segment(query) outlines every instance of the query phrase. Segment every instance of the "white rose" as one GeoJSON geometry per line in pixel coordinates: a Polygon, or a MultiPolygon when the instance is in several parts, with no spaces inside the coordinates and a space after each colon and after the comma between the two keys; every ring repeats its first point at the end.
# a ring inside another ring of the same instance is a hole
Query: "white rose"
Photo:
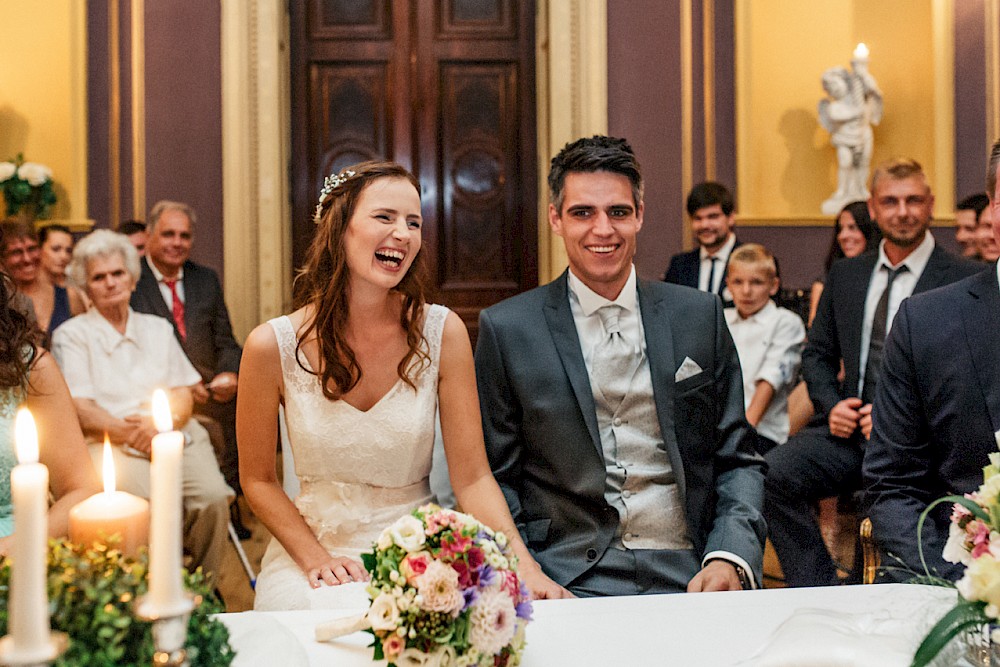
{"type": "Polygon", "coordinates": [[[17,170],[18,176],[22,179],[27,181],[31,186],[38,186],[42,185],[51,178],[52,174],[51,170],[43,165],[37,163],[25,162],[17,170]]]}
{"type": "Polygon", "coordinates": [[[408,648],[403,650],[395,660],[396,667],[439,667],[440,663],[440,656],[437,654],[428,654],[413,648],[408,648]]]}
{"type": "Polygon", "coordinates": [[[388,528],[385,528],[380,534],[377,540],[376,547],[378,550],[383,551],[387,550],[388,548],[392,546],[392,536],[388,528]]]}
{"type": "Polygon", "coordinates": [[[0,182],[3,182],[11,178],[17,172],[17,168],[15,164],[10,162],[0,162],[0,182]]]}
{"type": "Polygon", "coordinates": [[[424,526],[420,520],[410,515],[406,515],[397,520],[389,529],[392,539],[394,543],[408,552],[419,551],[425,542],[424,526]]]}
{"type": "Polygon", "coordinates": [[[385,594],[380,594],[372,603],[368,613],[368,617],[373,630],[378,631],[392,631],[396,629],[399,623],[400,613],[392,596],[385,594]]]}

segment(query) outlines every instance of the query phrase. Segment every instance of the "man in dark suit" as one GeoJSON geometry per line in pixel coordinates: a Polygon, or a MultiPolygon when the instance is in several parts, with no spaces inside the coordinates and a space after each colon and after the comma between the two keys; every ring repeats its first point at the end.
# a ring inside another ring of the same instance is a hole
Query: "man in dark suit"
{"type": "Polygon", "coordinates": [[[704,291],[719,294],[726,305],[732,305],[732,298],[726,287],[726,276],[729,258],[733,250],[738,244],[734,231],[735,221],[733,196],[725,186],[716,182],[704,182],[695,186],[687,197],[686,208],[698,247],[690,251],[674,255],[671,259],[664,278],[666,282],[688,286],[704,291]]]}
{"type": "Polygon", "coordinates": [[[859,489],[864,446],[871,432],[871,404],[878,382],[885,335],[902,300],[910,295],[954,282],[981,270],[982,266],[954,256],[937,247],[929,231],[934,199],[920,164],[912,160],[901,159],[882,164],[873,172],[868,210],[884,235],[878,250],[836,263],[831,269],[803,354],[802,369],[816,414],[810,424],[783,445],[768,452],[764,515],[788,586],[828,585],[839,582],[835,565],[824,543],[811,507],[818,499],[859,489]],[[843,367],[844,380],[837,378],[843,367]]]}
{"type": "Polygon", "coordinates": [[[194,388],[195,412],[216,420],[222,429],[226,445],[219,467],[227,482],[236,493],[240,493],[235,428],[235,398],[241,353],[241,348],[234,337],[219,278],[214,270],[189,260],[196,215],[191,207],[180,202],[161,201],[153,206],[149,216],[146,256],[141,263],[141,276],[130,301],[134,311],[162,316],[174,324],[175,334],[190,360],[202,377],[202,382],[194,388]]]}
{"type": "Polygon", "coordinates": [[[764,526],[760,513],[763,472],[743,410],[742,380],[737,356],[718,298],[689,288],[637,280],[632,261],[643,216],[641,173],[633,151],[625,140],[599,136],[570,143],[553,160],[549,176],[551,229],[564,240],[570,269],[553,282],[482,311],[476,365],[486,444],[492,467],[524,539],[547,575],[578,596],[737,589],[760,582],[764,526]]]}
{"type": "MultiPolygon", "coordinates": [[[[995,262],[990,268],[957,283],[910,298],[902,304],[887,340],[883,368],[873,411],[873,433],[864,458],[864,475],[874,535],[883,555],[882,564],[924,574],[917,545],[918,518],[929,503],[944,495],[974,492],[983,481],[982,469],[1000,444],[1000,346],[996,345],[1000,324],[1000,273],[995,262]]],[[[945,562],[941,554],[949,532],[951,504],[940,504],[922,528],[923,554],[930,572],[955,581],[962,575],[963,566],[945,562]]],[[[987,176],[993,216],[993,234],[1000,243],[1000,191],[997,187],[1000,141],[992,147],[987,176]]],[[[912,575],[901,569],[886,570],[888,580],[904,580],[912,575]]]]}

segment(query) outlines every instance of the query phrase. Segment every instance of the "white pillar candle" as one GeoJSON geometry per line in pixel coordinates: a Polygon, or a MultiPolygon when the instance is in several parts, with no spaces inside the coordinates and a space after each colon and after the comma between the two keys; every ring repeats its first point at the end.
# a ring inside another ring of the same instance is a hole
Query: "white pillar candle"
{"type": "Polygon", "coordinates": [[[34,421],[29,411],[22,408],[17,414],[15,427],[18,464],[11,472],[11,492],[14,509],[14,535],[9,627],[13,648],[19,655],[41,654],[50,652],[50,627],[46,584],[47,548],[48,472],[47,467],[39,463],[37,433],[34,421]]]}
{"type": "Polygon", "coordinates": [[[117,489],[114,462],[109,441],[106,435],[104,445],[103,468],[104,492],[96,494],[80,502],[69,511],[69,536],[71,541],[80,544],[105,543],[106,538],[116,535],[121,539],[115,545],[124,555],[135,556],[140,547],[149,545],[149,504],[147,500],[117,489]]]}
{"type": "Polygon", "coordinates": [[[153,396],[153,417],[159,434],[152,439],[151,476],[151,507],[150,566],[148,602],[143,611],[151,615],[170,615],[182,609],[187,603],[182,580],[182,462],[184,443],[183,432],[173,430],[170,409],[165,393],[158,389],[153,396]]]}
{"type": "Polygon", "coordinates": [[[853,53],[853,58],[856,60],[862,60],[867,61],[869,54],[869,50],[867,46],[862,42],[857,45],[853,53]]]}

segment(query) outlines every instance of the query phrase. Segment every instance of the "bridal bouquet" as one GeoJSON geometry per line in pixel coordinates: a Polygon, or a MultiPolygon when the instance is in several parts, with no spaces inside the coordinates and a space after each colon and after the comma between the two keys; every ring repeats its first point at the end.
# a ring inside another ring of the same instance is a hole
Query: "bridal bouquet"
{"type": "MultiPolygon", "coordinates": [[[[942,556],[946,561],[966,565],[964,575],[955,585],[959,594],[958,602],[931,630],[918,649],[914,658],[913,667],[922,667],[930,663],[949,641],[960,633],[984,626],[995,627],[1000,617],[1000,451],[989,454],[989,464],[983,468],[984,481],[977,491],[963,496],[946,496],[929,505],[921,516],[918,531],[918,542],[923,524],[930,511],[940,503],[953,502],[948,538],[942,556]]],[[[993,643],[1000,642],[1000,630],[993,629],[993,643]]],[[[1000,449],[1000,431],[995,436],[1000,449]]]]}
{"type": "Polygon", "coordinates": [[[362,554],[362,561],[372,577],[367,589],[372,600],[368,615],[374,640],[374,660],[384,659],[398,667],[476,666],[501,667],[518,665],[524,644],[524,630],[531,617],[530,598],[516,571],[516,557],[510,552],[504,533],[496,533],[470,515],[428,504],[399,519],[381,533],[372,553],[362,554]]]}

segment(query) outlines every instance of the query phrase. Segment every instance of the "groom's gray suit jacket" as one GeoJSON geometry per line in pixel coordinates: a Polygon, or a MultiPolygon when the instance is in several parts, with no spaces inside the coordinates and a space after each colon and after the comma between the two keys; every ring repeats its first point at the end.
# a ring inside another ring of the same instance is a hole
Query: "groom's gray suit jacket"
{"type": "MultiPolygon", "coordinates": [[[[475,363],[489,460],[520,532],[545,572],[564,587],[593,566],[612,542],[619,522],[618,512],[605,501],[605,469],[593,395],[568,297],[567,273],[553,282],[500,303],[481,312],[475,363]]],[[[741,369],[718,297],[669,283],[638,281],[638,294],[660,430],[677,480],[690,540],[699,556],[722,550],[741,556],[753,569],[756,581],[760,582],[766,527],[760,511],[763,498],[764,462],[753,450],[750,427],[745,420],[741,369]],[[687,356],[704,370],[675,384],[675,374],[687,356]]]]}

